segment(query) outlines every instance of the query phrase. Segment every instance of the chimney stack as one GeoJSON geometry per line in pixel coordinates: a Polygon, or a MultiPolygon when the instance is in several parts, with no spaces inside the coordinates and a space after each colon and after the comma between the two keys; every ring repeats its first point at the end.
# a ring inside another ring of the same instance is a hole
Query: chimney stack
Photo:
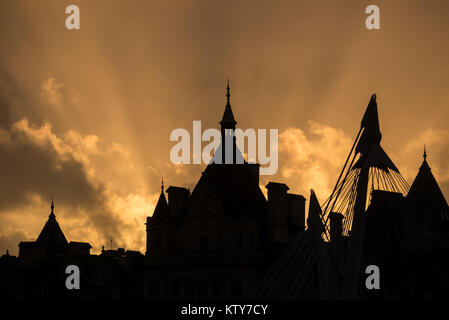
{"type": "Polygon", "coordinates": [[[269,182],[266,186],[268,193],[268,215],[267,228],[268,242],[275,245],[280,244],[288,244],[288,206],[287,191],[289,190],[288,186],[282,183],[269,182]]]}

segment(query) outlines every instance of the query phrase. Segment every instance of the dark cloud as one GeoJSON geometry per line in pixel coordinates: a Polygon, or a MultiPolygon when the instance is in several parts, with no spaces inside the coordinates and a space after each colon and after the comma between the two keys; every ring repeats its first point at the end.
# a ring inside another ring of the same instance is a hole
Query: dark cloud
{"type": "Polygon", "coordinates": [[[2,169],[0,172],[0,210],[5,210],[14,208],[24,205],[29,194],[38,194],[44,199],[49,199],[53,194],[61,205],[69,205],[75,209],[80,207],[85,208],[94,208],[98,206],[98,198],[101,198],[101,191],[93,187],[88,181],[82,164],[73,159],[62,161],[58,160],[58,155],[51,149],[45,149],[35,145],[24,136],[16,133],[12,133],[8,142],[0,145],[0,166],[2,169]]]}
{"type": "Polygon", "coordinates": [[[4,69],[0,67],[0,128],[4,128],[9,134],[9,141],[0,142],[0,190],[0,211],[16,208],[26,204],[27,195],[31,193],[38,194],[44,199],[49,199],[52,194],[59,198],[61,204],[84,208],[97,207],[99,195],[102,191],[95,188],[89,183],[81,163],[72,158],[65,161],[59,161],[55,150],[49,147],[42,148],[33,143],[22,133],[11,129],[11,107],[14,103],[25,104],[28,100],[25,93],[20,91],[15,82],[4,69]]]}
{"type": "Polygon", "coordinates": [[[82,164],[73,159],[59,161],[57,153],[50,149],[43,149],[33,144],[23,136],[12,134],[9,142],[5,144],[0,144],[0,192],[0,211],[5,212],[27,206],[31,200],[30,195],[37,194],[43,199],[49,199],[53,195],[55,199],[57,213],[59,208],[65,208],[65,214],[69,214],[71,219],[82,218],[86,218],[91,226],[106,239],[114,237],[119,243],[122,235],[120,228],[123,222],[113,214],[106,209],[103,187],[96,187],[88,180],[82,164]]]}
{"type": "Polygon", "coordinates": [[[0,64],[0,128],[6,129],[9,128],[10,122],[11,121],[10,116],[10,108],[11,100],[15,95],[17,91],[17,88],[13,80],[9,76],[0,64]]]}
{"type": "MultiPolygon", "coordinates": [[[[119,218],[107,210],[104,188],[101,183],[95,185],[88,179],[85,168],[81,162],[68,155],[62,160],[50,144],[38,145],[29,138],[23,131],[15,130],[10,117],[11,111],[11,106],[18,103],[23,105],[28,99],[25,94],[19,90],[12,78],[8,76],[6,72],[0,72],[0,128],[9,135],[7,140],[0,140],[0,212],[4,214],[31,204],[31,195],[37,195],[42,199],[50,201],[53,195],[58,208],[66,208],[59,211],[68,214],[70,219],[78,219],[82,223],[82,219],[87,219],[88,225],[94,228],[103,238],[105,242],[112,238],[120,245],[122,236],[121,227],[125,224],[119,218]]],[[[17,245],[18,241],[24,240],[24,234],[20,232],[0,236],[0,249],[9,248],[13,244],[17,245]]],[[[48,212],[42,212],[44,216],[48,212]]],[[[86,241],[89,239],[77,239],[86,241]]]]}

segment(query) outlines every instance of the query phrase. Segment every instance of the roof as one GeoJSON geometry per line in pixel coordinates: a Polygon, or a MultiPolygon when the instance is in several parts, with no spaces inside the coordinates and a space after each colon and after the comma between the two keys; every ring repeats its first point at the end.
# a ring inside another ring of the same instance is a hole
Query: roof
{"type": "Polygon", "coordinates": [[[289,188],[286,184],[282,183],[272,182],[270,181],[265,187],[269,190],[271,190],[273,188],[278,189],[284,191],[290,190],[289,189],[289,188]]]}
{"type": "Polygon", "coordinates": [[[309,209],[307,219],[308,230],[312,230],[315,233],[321,234],[321,233],[324,229],[324,227],[322,219],[322,212],[321,207],[314,191],[315,190],[311,190],[309,205],[309,209]]]}
{"type": "Polygon", "coordinates": [[[189,194],[189,190],[188,189],[184,187],[171,186],[167,188],[166,192],[170,194],[172,192],[179,192],[189,194]]]}
{"type": "Polygon", "coordinates": [[[84,248],[89,248],[89,249],[93,247],[89,244],[91,243],[84,242],[70,241],[69,245],[72,246],[84,248]]]}
{"type": "Polygon", "coordinates": [[[287,193],[287,197],[290,199],[299,199],[305,201],[306,199],[303,195],[297,194],[287,193]]]}
{"type": "Polygon", "coordinates": [[[208,202],[212,198],[217,196],[223,199],[224,213],[239,214],[247,214],[256,213],[261,214],[267,204],[266,200],[256,180],[251,172],[250,166],[246,164],[236,164],[232,165],[222,164],[209,164],[206,168],[192,192],[191,197],[192,201],[201,201],[208,202]]]}
{"type": "Polygon", "coordinates": [[[234,126],[237,122],[235,120],[232,110],[231,105],[228,103],[225,108],[225,110],[221,121],[220,122],[221,125],[226,124],[234,124],[234,126]]]}
{"type": "Polygon", "coordinates": [[[38,237],[36,241],[37,244],[45,246],[63,245],[67,245],[68,242],[60,227],[52,210],[47,221],[38,237]]]}
{"type": "Polygon", "coordinates": [[[449,208],[445,198],[436,180],[431,171],[431,169],[425,158],[414,181],[406,197],[408,205],[416,212],[418,220],[430,223],[438,223],[442,220],[448,220],[448,216],[449,208]]]}
{"type": "MultiPolygon", "coordinates": [[[[228,145],[222,140],[191,194],[191,200],[207,203],[211,201],[211,198],[217,197],[222,199],[224,213],[244,214],[262,213],[267,207],[267,202],[259,186],[258,177],[254,174],[259,171],[254,169],[258,164],[248,164],[245,160],[237,145],[233,144],[228,145]],[[223,154],[233,154],[235,149],[234,159],[236,164],[230,164],[222,163],[223,154]]],[[[230,95],[229,82],[228,80],[227,91],[227,102],[221,123],[222,129],[235,128],[236,123],[230,103],[230,95]]]]}
{"type": "Polygon", "coordinates": [[[226,96],[227,98],[227,102],[223,116],[221,122],[220,120],[220,125],[222,125],[222,128],[228,129],[235,128],[235,124],[237,123],[235,120],[230,103],[230,91],[229,82],[228,80],[227,88],[227,92],[226,96]]]}
{"type": "MultiPolygon", "coordinates": [[[[240,150],[237,145],[235,145],[235,149],[234,149],[233,149],[233,145],[223,144],[222,141],[221,141],[219,145],[215,151],[213,156],[209,163],[210,164],[214,163],[217,164],[221,164],[228,161],[226,158],[223,161],[223,145],[226,147],[224,148],[225,154],[233,155],[233,150],[236,150],[235,151],[235,159],[236,164],[242,164],[246,163],[246,162],[240,150]]],[[[231,164],[234,160],[234,155],[232,158],[231,164]]]]}
{"type": "Polygon", "coordinates": [[[169,208],[168,205],[163,189],[162,188],[159,198],[152,216],[154,220],[155,219],[168,218],[170,214],[169,208]]]}
{"type": "Polygon", "coordinates": [[[35,241],[20,241],[20,242],[18,246],[18,247],[22,248],[27,247],[33,247],[35,245],[35,241]]]}

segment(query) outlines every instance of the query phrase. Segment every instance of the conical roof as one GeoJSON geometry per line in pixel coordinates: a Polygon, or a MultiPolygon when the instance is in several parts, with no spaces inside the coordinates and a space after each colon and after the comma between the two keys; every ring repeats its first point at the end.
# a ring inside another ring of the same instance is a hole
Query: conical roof
{"type": "Polygon", "coordinates": [[[47,221],[38,237],[36,241],[39,245],[48,246],[52,246],[67,245],[68,242],[59,225],[57,221],[54,212],[54,207],[52,199],[51,208],[51,212],[47,221]]]}
{"type": "Polygon", "coordinates": [[[308,227],[311,231],[312,230],[316,231],[320,233],[324,231],[324,226],[321,218],[322,212],[321,207],[315,194],[314,190],[311,190],[309,206],[309,211],[307,221],[308,227]]]}
{"type": "Polygon", "coordinates": [[[221,121],[220,122],[221,125],[226,124],[236,124],[232,110],[231,105],[228,103],[225,108],[225,110],[221,121]]]}
{"type": "MultiPolygon", "coordinates": [[[[219,145],[215,151],[209,164],[223,164],[227,162],[226,158],[223,162],[223,149],[225,153],[226,154],[233,154],[233,148],[234,146],[231,144],[223,143],[223,141],[221,141],[219,145]]],[[[237,164],[242,164],[247,163],[244,158],[238,146],[235,146],[235,162],[237,164]]],[[[233,159],[230,160],[234,161],[233,159]]]]}
{"type": "Polygon", "coordinates": [[[161,188],[161,193],[157,203],[154,211],[152,217],[158,219],[168,218],[170,213],[168,204],[164,193],[163,186],[163,184],[161,188]]]}
{"type": "Polygon", "coordinates": [[[224,207],[224,212],[236,212],[242,209],[243,214],[256,214],[262,216],[261,212],[266,209],[266,201],[257,181],[252,174],[250,165],[246,164],[238,165],[217,165],[209,164],[201,176],[193,191],[191,196],[194,201],[206,200],[213,196],[217,196],[223,199],[224,207]]]}
{"type": "Polygon", "coordinates": [[[229,82],[228,80],[227,89],[227,93],[226,95],[227,99],[227,103],[225,107],[225,110],[223,114],[222,120],[220,121],[220,125],[221,125],[223,129],[234,129],[237,122],[235,120],[230,103],[230,91],[229,82]]]}
{"type": "Polygon", "coordinates": [[[440,222],[442,220],[449,220],[449,209],[445,198],[434,176],[431,171],[431,169],[426,160],[426,154],[424,154],[424,160],[414,181],[406,198],[410,207],[415,210],[418,216],[417,217],[420,221],[424,221],[436,223],[440,222]]]}

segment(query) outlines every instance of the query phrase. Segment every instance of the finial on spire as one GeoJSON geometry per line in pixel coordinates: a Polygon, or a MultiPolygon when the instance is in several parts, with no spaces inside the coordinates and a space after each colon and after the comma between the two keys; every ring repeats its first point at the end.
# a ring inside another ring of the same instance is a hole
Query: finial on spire
{"type": "Polygon", "coordinates": [[[53,214],[54,216],[54,203],[53,196],[52,194],[51,207],[51,216],[53,214]]]}
{"type": "Polygon", "coordinates": [[[164,185],[163,178],[162,176],[161,185],[161,192],[165,191],[164,190],[164,185]]]}
{"type": "Polygon", "coordinates": [[[424,144],[424,151],[423,156],[425,162],[427,158],[426,145],[427,144],[424,144]]]}
{"type": "Polygon", "coordinates": [[[227,104],[230,104],[230,90],[229,81],[229,77],[227,80],[227,95],[226,93],[227,100],[227,104]]]}

